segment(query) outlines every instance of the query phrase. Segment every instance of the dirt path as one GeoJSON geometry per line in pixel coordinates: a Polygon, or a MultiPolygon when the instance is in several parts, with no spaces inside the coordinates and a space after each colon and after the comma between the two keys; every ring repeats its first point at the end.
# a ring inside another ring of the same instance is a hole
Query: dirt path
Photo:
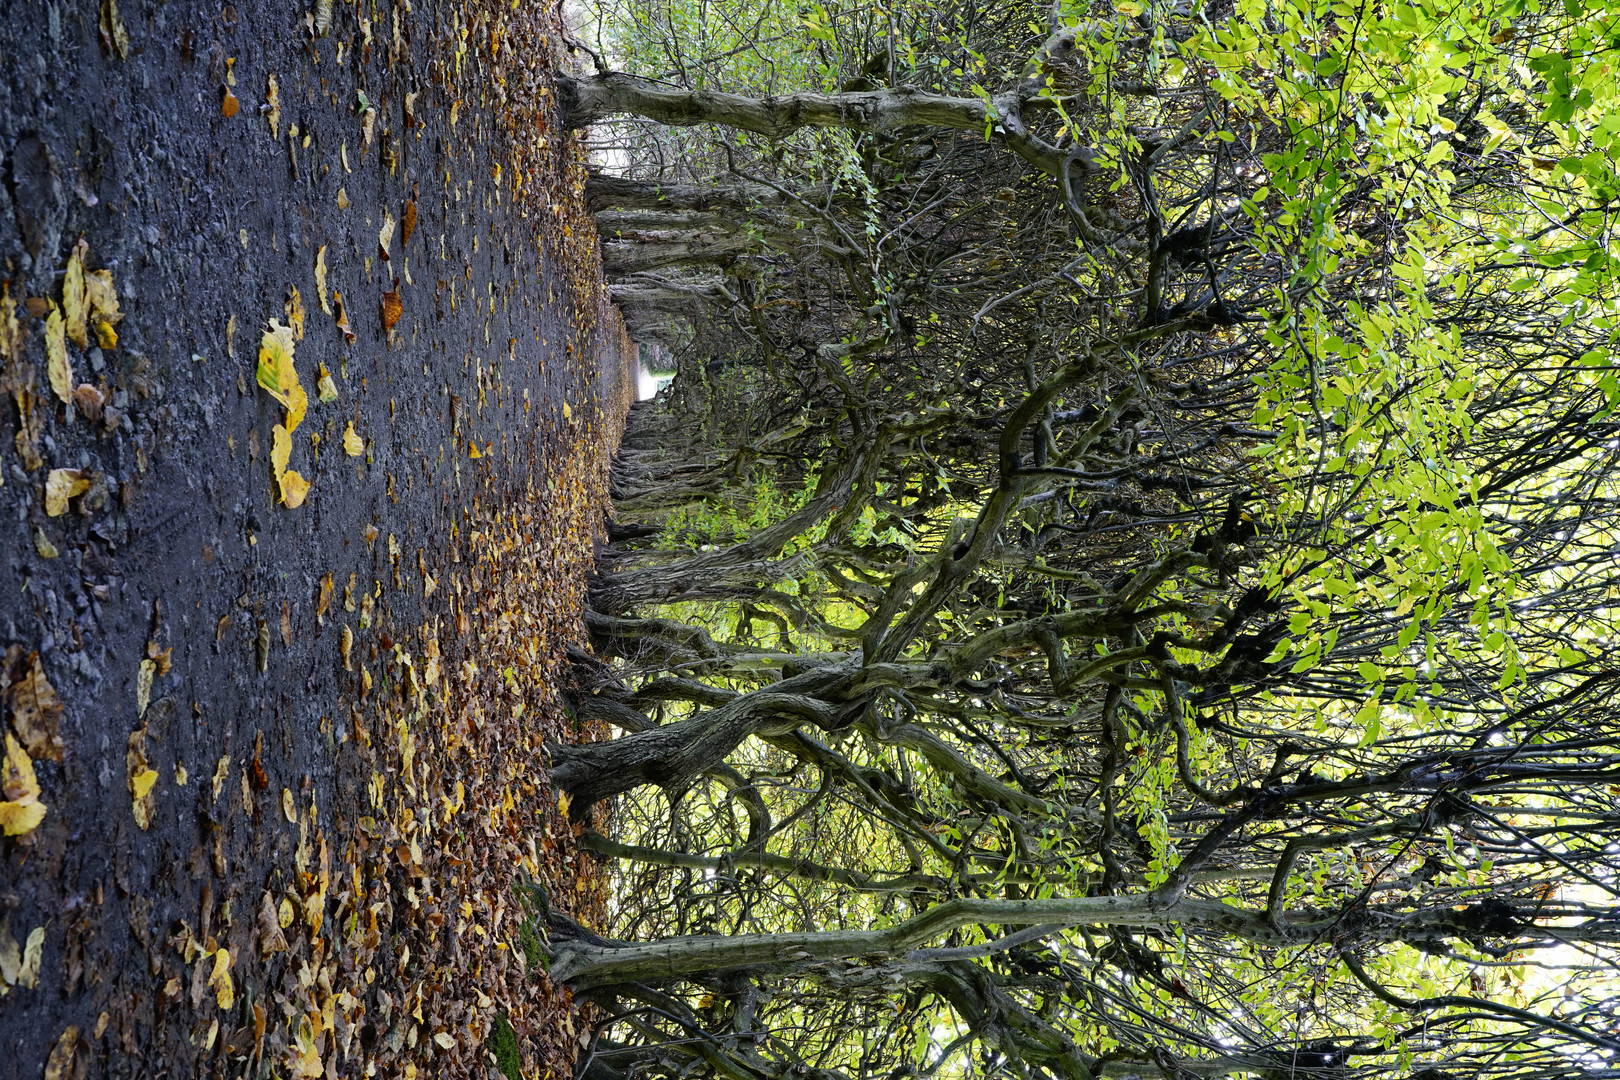
{"type": "Polygon", "coordinates": [[[554,127],[547,77],[555,46],[554,11],[506,2],[273,5],[100,3],[17,5],[0,22],[0,199],[1,510],[0,623],[9,752],[0,811],[19,834],[0,841],[0,1076],[448,1076],[555,1072],[574,1043],[565,1001],[537,974],[523,879],[546,880],[559,907],[594,904],[543,779],[542,738],[572,737],[551,678],[575,629],[606,464],[633,381],[631,347],[603,298],[576,152],[554,127]],[[296,390],[274,360],[289,342],[296,390]]]}

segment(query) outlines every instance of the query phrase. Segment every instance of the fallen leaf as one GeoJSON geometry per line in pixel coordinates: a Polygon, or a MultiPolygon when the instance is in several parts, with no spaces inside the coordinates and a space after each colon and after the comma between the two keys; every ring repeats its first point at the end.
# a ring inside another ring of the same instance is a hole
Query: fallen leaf
{"type": "Polygon", "coordinates": [[[7,657],[7,666],[13,669],[11,684],[5,694],[11,710],[11,722],[31,760],[47,759],[59,762],[63,760],[62,741],[59,735],[59,721],[63,707],[44,671],[37,653],[31,653],[24,664],[21,647],[13,647],[7,657]]]}
{"type": "Polygon", "coordinates": [[[344,188],[340,187],[336,197],[337,205],[340,210],[347,210],[351,204],[344,188]]]}
{"type": "MultiPolygon", "coordinates": [[[[268,891],[263,894],[256,921],[260,940],[261,954],[268,955],[289,949],[282,927],[287,924],[278,924],[277,906],[268,891]]],[[[289,908],[288,923],[292,920],[289,908]]]]}
{"type": "Polygon", "coordinates": [[[290,457],[291,443],[289,430],[280,424],[273,428],[273,440],[271,459],[275,477],[279,487],[281,500],[288,508],[295,509],[303,503],[311,486],[299,473],[287,468],[290,457]]]}
{"type": "Polygon", "coordinates": [[[87,383],[81,383],[74,391],[74,404],[77,412],[93,422],[100,422],[103,416],[105,401],[105,397],[97,387],[87,383]]]}
{"type": "Polygon", "coordinates": [[[317,617],[323,616],[329,607],[334,592],[334,584],[331,574],[327,573],[323,577],[320,584],[315,613],[317,617]]]}
{"type": "Polygon", "coordinates": [[[100,320],[115,326],[124,318],[120,311],[116,287],[110,270],[103,269],[86,273],[85,278],[86,297],[89,307],[89,317],[92,321],[100,320]]]}
{"type": "Polygon", "coordinates": [[[211,783],[212,794],[214,801],[218,800],[225,782],[228,776],[231,759],[229,755],[223,755],[218,762],[211,783]]]}
{"type": "Polygon", "coordinates": [[[105,320],[96,320],[94,327],[98,347],[108,351],[116,349],[118,342],[118,336],[111,323],[105,320]]]}
{"type": "Polygon", "coordinates": [[[240,105],[239,100],[227,86],[221,86],[221,109],[222,115],[227,118],[233,117],[239,111],[240,105]]]}
{"type": "Polygon", "coordinates": [[[11,916],[7,915],[4,919],[0,919],[0,998],[9,991],[9,987],[15,984],[21,968],[22,958],[21,947],[11,932],[9,922],[11,916]]]}
{"type": "Polygon", "coordinates": [[[443,1049],[448,1050],[455,1046],[455,1041],[453,1037],[447,1033],[440,1032],[434,1035],[434,1042],[443,1049]]]}
{"type": "Polygon", "coordinates": [[[224,1010],[229,1010],[234,1005],[234,985],[230,974],[231,954],[227,948],[219,947],[213,954],[213,968],[208,981],[215,990],[217,1005],[224,1010]]]}
{"type": "Polygon", "coordinates": [[[319,400],[324,403],[330,403],[338,399],[338,391],[330,373],[322,363],[318,366],[317,379],[317,395],[319,400]]]}
{"type": "Polygon", "coordinates": [[[141,799],[151,792],[158,778],[159,774],[151,768],[145,768],[131,778],[131,788],[134,798],[141,799]]]}
{"type": "Polygon", "coordinates": [[[67,512],[69,500],[89,490],[90,482],[79,469],[55,469],[50,472],[45,485],[45,509],[48,516],[57,517],[67,512]]]}
{"type": "Polygon", "coordinates": [[[385,211],[382,225],[379,231],[378,238],[379,255],[385,261],[389,261],[391,257],[390,250],[393,235],[397,224],[389,211],[385,211]]]}
{"type": "Polygon", "coordinates": [[[417,218],[416,204],[413,200],[407,202],[403,212],[401,226],[401,242],[402,250],[409,241],[416,228],[417,218]]]}
{"type": "Polygon", "coordinates": [[[63,1032],[53,1047],[45,1065],[44,1080],[73,1080],[76,1075],[75,1060],[79,1045],[79,1027],[70,1024],[63,1032]]]}
{"type": "Polygon", "coordinates": [[[52,390],[61,401],[70,403],[74,382],[71,365],[66,352],[65,322],[61,311],[53,305],[46,319],[45,338],[48,378],[52,390]]]}
{"type": "Polygon", "coordinates": [[[189,774],[183,764],[177,763],[175,767],[175,774],[174,778],[177,786],[184,787],[188,785],[189,779],[189,774]]]}
{"type": "Polygon", "coordinates": [[[321,245],[317,250],[314,271],[318,301],[323,312],[328,315],[332,314],[328,296],[326,258],[327,245],[321,245]]]}
{"type": "Polygon", "coordinates": [[[16,985],[29,989],[37,987],[41,967],[45,928],[41,926],[33,929],[29,934],[23,947],[21,966],[16,979],[16,985]]]}
{"type": "Polygon", "coordinates": [[[273,137],[279,139],[279,127],[281,115],[279,105],[279,85],[274,73],[268,75],[266,101],[267,107],[266,118],[272,132],[273,137]]]}
{"type": "Polygon", "coordinates": [[[16,314],[16,301],[10,296],[9,282],[0,284],[0,360],[11,361],[18,359],[22,354],[24,330],[16,314]]]}
{"type": "Polygon", "coordinates": [[[292,794],[289,788],[284,787],[282,797],[282,807],[284,815],[290,824],[297,824],[297,814],[292,794]]]}
{"type": "Polygon", "coordinates": [[[352,671],[352,661],[353,633],[350,627],[344,625],[340,638],[340,649],[343,665],[346,670],[352,671]]]}
{"type": "Polygon", "coordinates": [[[262,337],[256,372],[257,383],[287,409],[287,432],[295,431],[307,411],[307,397],[300,384],[294,363],[294,333],[291,327],[281,325],[277,320],[271,319],[262,337]]]}
{"type": "Polygon", "coordinates": [[[335,324],[348,343],[352,344],[355,340],[355,335],[351,327],[344,307],[341,292],[333,291],[333,302],[335,309],[335,324]]]}
{"type": "Polygon", "coordinates": [[[150,701],[151,689],[157,666],[154,660],[148,658],[141,661],[136,675],[136,698],[138,717],[144,715],[150,701]]]}
{"type": "Polygon", "coordinates": [[[355,457],[361,456],[364,451],[364,442],[357,434],[351,421],[344,432],[343,441],[345,452],[348,456],[355,457]]]}
{"type": "Polygon", "coordinates": [[[292,644],[292,631],[290,613],[290,604],[284,600],[280,621],[280,630],[284,646],[290,648],[292,644]]]}
{"type": "Polygon", "coordinates": [[[295,917],[295,913],[292,903],[284,897],[280,902],[278,909],[277,918],[279,927],[285,929],[291,925],[295,917]]]}
{"type": "Polygon", "coordinates": [[[292,331],[296,340],[303,340],[306,313],[304,305],[296,285],[288,285],[284,305],[288,326],[292,331]]]}
{"type": "Polygon", "coordinates": [[[53,559],[59,557],[59,551],[46,535],[42,528],[36,527],[34,538],[34,542],[36,550],[42,558],[53,559]]]}
{"type": "Polygon", "coordinates": [[[118,9],[117,0],[102,0],[100,11],[99,28],[103,46],[109,53],[115,52],[120,59],[127,58],[130,45],[128,32],[121,19],[118,9]]]}
{"type": "MultiPolygon", "coordinates": [[[[149,828],[155,813],[155,797],[153,791],[157,775],[150,767],[144,752],[147,731],[144,725],[129,735],[126,754],[127,783],[132,799],[132,813],[137,824],[143,831],[149,828]]],[[[146,665],[152,662],[142,661],[146,665]]]]}
{"type": "Polygon", "coordinates": [[[39,802],[40,789],[29,757],[15,737],[6,732],[6,754],[3,766],[0,770],[0,793],[4,793],[5,801],[0,802],[0,825],[7,836],[25,835],[37,827],[45,816],[46,806],[39,802]]]}
{"type": "Polygon", "coordinates": [[[62,309],[66,338],[82,349],[88,347],[87,328],[88,309],[83,261],[88,249],[88,243],[81,237],[75,245],[67,263],[62,289],[62,309]]]}
{"type": "Polygon", "coordinates": [[[399,320],[402,314],[402,301],[398,291],[389,291],[382,294],[381,303],[381,317],[385,333],[391,332],[399,320]]]}

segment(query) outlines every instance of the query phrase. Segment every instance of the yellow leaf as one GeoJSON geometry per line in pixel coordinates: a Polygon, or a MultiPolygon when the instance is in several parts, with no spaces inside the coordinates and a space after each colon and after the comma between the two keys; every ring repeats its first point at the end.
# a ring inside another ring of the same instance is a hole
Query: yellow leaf
{"type": "Polygon", "coordinates": [[[37,985],[41,967],[44,933],[44,926],[39,926],[30,932],[23,948],[21,967],[16,980],[17,985],[31,989],[37,985]]]}
{"type": "Polygon", "coordinates": [[[481,458],[483,455],[479,449],[475,441],[469,441],[469,457],[475,459],[481,458]]]}
{"type": "Polygon", "coordinates": [[[282,929],[288,928],[291,924],[295,916],[294,909],[291,903],[288,899],[284,898],[280,902],[277,914],[277,918],[279,925],[282,929]]]}
{"type": "Polygon", "coordinates": [[[303,504],[312,485],[299,472],[289,469],[280,479],[282,503],[289,509],[295,509],[303,504]]]}
{"type": "Polygon", "coordinates": [[[434,1037],[434,1042],[443,1049],[448,1050],[455,1046],[455,1041],[453,1037],[447,1033],[443,1032],[439,1032],[434,1037]]]}
{"type": "Polygon", "coordinates": [[[83,262],[88,246],[82,237],[75,245],[68,261],[63,284],[62,303],[66,337],[81,348],[87,347],[87,300],[85,276],[83,262]]]}
{"type": "Polygon", "coordinates": [[[151,688],[156,669],[156,662],[149,658],[141,660],[136,677],[136,698],[138,717],[143,716],[150,701],[151,688]]]}
{"type": "Polygon", "coordinates": [[[317,379],[317,390],[319,400],[324,403],[329,403],[337,400],[338,396],[337,389],[330,373],[322,363],[318,366],[317,379]]]}
{"type": "Polygon", "coordinates": [[[266,117],[274,138],[279,139],[280,110],[279,105],[279,84],[274,74],[270,74],[268,78],[266,99],[267,103],[266,117]]]}
{"type": "Polygon", "coordinates": [[[287,469],[290,461],[291,442],[289,430],[282,425],[276,425],[273,429],[271,459],[273,473],[279,481],[287,469]]]}
{"type": "Polygon", "coordinates": [[[112,350],[117,348],[118,336],[112,325],[107,320],[97,320],[94,327],[98,346],[104,350],[112,350]]]}
{"type": "Polygon", "coordinates": [[[130,46],[129,34],[121,19],[116,0],[103,0],[100,10],[100,29],[105,39],[121,59],[127,58],[130,46]]]}
{"type": "Polygon", "coordinates": [[[559,790],[557,800],[558,814],[566,818],[569,812],[571,801],[571,796],[566,792],[559,790]]]}
{"type": "Polygon", "coordinates": [[[571,406],[565,401],[563,404],[563,415],[565,420],[571,420],[571,406]]]}
{"type": "Polygon", "coordinates": [[[85,277],[86,298],[88,302],[91,320],[104,320],[111,325],[115,325],[121,321],[123,316],[119,308],[116,287],[110,270],[104,269],[87,273],[85,277]]]}
{"type": "Polygon", "coordinates": [[[352,422],[349,422],[343,436],[343,443],[345,451],[348,456],[355,457],[361,456],[364,451],[364,442],[356,433],[352,422]]]}
{"type": "Polygon", "coordinates": [[[336,197],[337,204],[340,210],[347,210],[351,204],[344,188],[340,187],[336,197]]]}
{"type": "Polygon", "coordinates": [[[307,411],[308,403],[307,395],[301,385],[295,384],[289,392],[287,403],[287,413],[285,426],[290,433],[298,428],[307,411]]]}
{"type": "Polygon", "coordinates": [[[220,947],[213,954],[214,963],[212,972],[209,977],[209,984],[215,989],[217,1003],[220,1009],[228,1010],[234,1006],[234,986],[230,975],[231,955],[228,949],[220,947]]]}
{"type": "Polygon", "coordinates": [[[385,210],[382,226],[379,231],[378,238],[378,245],[381,258],[386,261],[391,260],[390,250],[393,236],[396,226],[395,220],[390,212],[385,210]]]}
{"type": "Polygon", "coordinates": [[[284,787],[282,797],[282,807],[284,815],[289,823],[297,824],[297,814],[293,797],[290,789],[284,787]]]}
{"type": "Polygon", "coordinates": [[[153,788],[158,778],[158,772],[148,767],[142,770],[131,778],[133,796],[137,799],[144,798],[153,788]]]}
{"type": "Polygon", "coordinates": [[[48,516],[60,516],[66,512],[69,500],[87,491],[90,485],[80,470],[72,469],[53,469],[47,478],[45,490],[45,508],[48,516]]]}
{"type": "Polygon", "coordinates": [[[326,255],[327,245],[321,245],[317,251],[314,270],[318,301],[323,312],[328,315],[333,314],[329,304],[327,282],[326,255]]]}
{"type": "Polygon", "coordinates": [[[53,305],[46,320],[45,341],[49,382],[52,390],[61,401],[69,402],[75,385],[71,365],[66,354],[65,322],[60,311],[53,305]]]}
{"type": "Polygon", "coordinates": [[[297,340],[302,340],[304,333],[304,326],[306,313],[302,299],[296,285],[288,285],[284,308],[288,325],[297,340]]]}
{"type": "Polygon", "coordinates": [[[262,336],[255,379],[275,399],[288,409],[288,432],[296,429],[307,407],[307,397],[302,390],[294,364],[294,333],[292,328],[284,326],[272,318],[262,336]]]}
{"type": "Polygon", "coordinates": [[[19,802],[35,801],[41,792],[32,765],[32,761],[19,741],[8,730],[5,734],[6,755],[3,768],[0,768],[0,790],[7,800],[19,802]]]}
{"type": "Polygon", "coordinates": [[[74,1062],[79,1040],[79,1027],[70,1024],[63,1032],[52,1049],[45,1066],[44,1080],[71,1080],[75,1073],[74,1062]]]}
{"type": "Polygon", "coordinates": [[[46,813],[47,807],[43,804],[36,801],[0,801],[0,828],[6,836],[19,836],[28,834],[38,827],[46,813]]]}

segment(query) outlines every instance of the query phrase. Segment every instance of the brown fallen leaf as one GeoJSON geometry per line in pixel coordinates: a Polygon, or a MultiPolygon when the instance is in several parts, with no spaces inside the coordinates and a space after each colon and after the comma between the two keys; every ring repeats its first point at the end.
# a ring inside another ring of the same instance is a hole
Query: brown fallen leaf
{"type": "Polygon", "coordinates": [[[284,306],[288,326],[293,332],[295,339],[302,340],[304,336],[304,330],[306,318],[306,311],[300,293],[296,286],[290,284],[287,288],[284,306]]]}
{"type": "Polygon", "coordinates": [[[77,412],[93,422],[99,423],[103,417],[105,398],[101,391],[90,383],[81,383],[74,389],[73,400],[77,412]]]}
{"type": "Polygon", "coordinates": [[[227,86],[221,86],[221,111],[223,116],[227,118],[234,117],[240,109],[240,101],[227,86]]]}
{"type": "Polygon", "coordinates": [[[21,646],[14,646],[7,652],[6,667],[11,673],[11,683],[6,692],[6,698],[11,710],[12,725],[28,754],[34,760],[47,759],[58,762],[63,760],[63,744],[59,734],[59,721],[63,707],[44,671],[37,653],[28,654],[25,660],[21,646]]]}
{"type": "Polygon", "coordinates": [[[331,574],[327,573],[323,577],[320,584],[315,613],[317,617],[324,616],[330,604],[334,590],[334,582],[331,574]]]}
{"type": "Polygon", "coordinates": [[[402,249],[407,244],[415,230],[417,221],[417,211],[416,204],[414,200],[406,202],[401,221],[401,243],[402,249]]]}
{"type": "Polygon", "coordinates": [[[403,310],[401,297],[397,291],[389,291],[382,294],[381,303],[381,317],[385,333],[391,332],[400,319],[403,310]]]}
{"type": "Polygon", "coordinates": [[[288,944],[282,930],[283,924],[278,923],[276,904],[270,892],[266,891],[263,895],[256,919],[256,928],[259,934],[261,954],[267,955],[288,950],[288,944]]]}

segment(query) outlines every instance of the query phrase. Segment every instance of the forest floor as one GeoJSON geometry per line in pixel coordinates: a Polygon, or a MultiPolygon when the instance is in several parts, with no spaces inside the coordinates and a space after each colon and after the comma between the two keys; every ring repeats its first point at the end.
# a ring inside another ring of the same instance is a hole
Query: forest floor
{"type": "Polygon", "coordinates": [[[579,149],[560,129],[550,90],[559,37],[554,5],[396,0],[278,5],[100,3],[25,5],[0,23],[0,266],[0,519],[0,695],[5,703],[0,898],[0,1080],[74,1077],[565,1076],[582,1035],[568,998],[539,970],[535,881],[561,910],[594,923],[604,898],[545,779],[544,740],[580,739],[558,693],[564,649],[577,638],[592,542],[606,507],[606,467],[634,384],[635,354],[604,294],[579,149]]]}

